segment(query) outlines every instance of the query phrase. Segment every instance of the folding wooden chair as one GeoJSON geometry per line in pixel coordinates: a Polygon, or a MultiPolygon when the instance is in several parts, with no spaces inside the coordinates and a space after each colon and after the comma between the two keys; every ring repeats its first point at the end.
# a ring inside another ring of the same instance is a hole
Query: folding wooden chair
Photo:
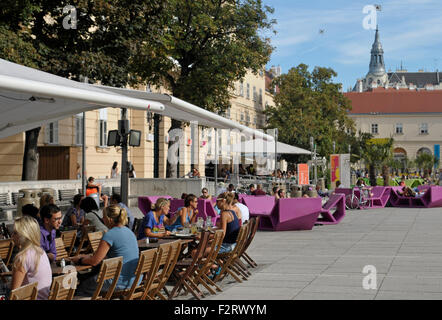
{"type": "Polygon", "coordinates": [[[81,252],[82,253],[86,252],[86,249],[84,249],[85,244],[88,242],[88,233],[94,232],[95,231],[95,227],[93,226],[86,226],[82,227],[82,236],[79,244],[76,251],[75,252],[74,256],[78,256],[81,252]]]}
{"type": "Polygon", "coordinates": [[[142,300],[148,299],[153,300],[157,297],[163,300],[166,300],[165,296],[160,292],[164,287],[167,281],[172,273],[181,251],[182,242],[178,240],[165,244],[159,245],[162,252],[161,258],[159,262],[158,271],[149,290],[144,293],[142,297],[142,300]]]}
{"type": "Polygon", "coordinates": [[[113,294],[118,280],[120,275],[123,264],[123,257],[117,257],[103,260],[97,280],[97,287],[91,299],[92,300],[109,300],[113,294]],[[110,286],[107,290],[104,296],[101,295],[102,288],[105,280],[111,280],[109,279],[113,279],[113,280],[110,286]]]}
{"type": "Polygon", "coordinates": [[[260,217],[255,217],[249,220],[249,221],[253,223],[251,229],[251,230],[244,246],[244,250],[240,256],[240,258],[242,258],[253,268],[257,267],[257,263],[246,253],[246,251],[250,245],[255,236],[257,229],[258,229],[260,217]]]}
{"type": "Polygon", "coordinates": [[[139,299],[143,296],[145,292],[149,290],[153,282],[158,270],[160,259],[161,259],[162,249],[155,249],[145,250],[140,253],[140,255],[135,273],[135,278],[131,288],[127,290],[114,292],[113,298],[119,298],[125,300],[130,300],[139,299]],[[142,280],[140,284],[138,283],[141,278],[142,280]]]}
{"type": "Polygon", "coordinates": [[[103,232],[101,231],[96,231],[98,232],[94,232],[88,233],[88,238],[90,245],[89,245],[92,251],[92,253],[95,253],[98,248],[100,242],[103,236],[103,232]]]}
{"type": "Polygon", "coordinates": [[[200,268],[196,274],[194,278],[194,283],[197,285],[201,284],[212,294],[216,294],[216,291],[221,292],[223,290],[207,276],[211,269],[213,264],[216,262],[216,258],[220,249],[223,240],[224,234],[223,230],[217,230],[213,236],[210,243],[210,249],[209,253],[206,258],[203,258],[200,268]],[[212,287],[213,287],[217,290],[215,291],[212,287]]]}
{"type": "Polygon", "coordinates": [[[70,231],[65,231],[61,232],[61,237],[66,247],[65,248],[68,254],[68,256],[71,256],[75,243],[77,235],[77,231],[76,230],[72,230],[70,231]]]}
{"type": "MultiPolygon", "coordinates": [[[[241,226],[237,239],[237,243],[235,247],[231,252],[218,254],[216,259],[217,263],[221,266],[221,270],[219,274],[215,277],[214,282],[217,282],[221,280],[228,274],[229,274],[238,282],[242,283],[242,281],[236,274],[240,273],[234,265],[234,263],[239,257],[239,253],[243,245],[247,235],[249,224],[241,226]]],[[[242,274],[244,280],[247,280],[247,275],[242,274]]]]}
{"type": "Polygon", "coordinates": [[[3,239],[5,240],[0,240],[0,256],[6,266],[9,266],[10,265],[10,261],[14,246],[13,240],[11,239],[3,239]]]}
{"type": "Polygon", "coordinates": [[[180,261],[176,264],[176,268],[174,274],[177,279],[177,281],[172,291],[169,296],[169,300],[178,295],[182,289],[187,289],[187,292],[190,292],[196,299],[200,300],[204,295],[202,291],[198,287],[193,280],[194,275],[196,274],[198,270],[202,260],[205,254],[209,240],[210,232],[202,232],[199,243],[193,258],[180,261]]]}
{"type": "Polygon", "coordinates": [[[56,260],[59,261],[62,259],[70,258],[69,257],[68,252],[66,251],[64,242],[62,238],[60,237],[55,239],[56,251],[56,260]]]}
{"type": "Polygon", "coordinates": [[[76,273],[69,273],[59,276],[53,278],[52,282],[49,296],[48,300],[72,300],[76,289],[77,277],[76,273]]]}
{"type": "Polygon", "coordinates": [[[37,285],[38,287],[38,282],[34,282],[34,283],[29,284],[18,288],[11,291],[10,296],[10,300],[36,300],[38,292],[37,285]]]}

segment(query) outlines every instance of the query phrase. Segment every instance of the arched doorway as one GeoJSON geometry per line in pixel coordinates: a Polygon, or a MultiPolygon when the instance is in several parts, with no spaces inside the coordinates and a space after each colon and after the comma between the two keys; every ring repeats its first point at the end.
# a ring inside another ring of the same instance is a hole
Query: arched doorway
{"type": "Polygon", "coordinates": [[[407,153],[405,150],[405,149],[399,147],[394,149],[393,154],[394,160],[400,163],[399,168],[394,168],[403,172],[407,169],[407,153]]]}

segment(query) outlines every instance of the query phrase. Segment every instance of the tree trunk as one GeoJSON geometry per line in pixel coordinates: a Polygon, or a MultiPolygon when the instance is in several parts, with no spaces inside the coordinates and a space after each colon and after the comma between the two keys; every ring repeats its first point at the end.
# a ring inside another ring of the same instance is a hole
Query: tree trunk
{"type": "MultiPolygon", "coordinates": [[[[167,178],[178,178],[179,172],[178,173],[179,159],[179,152],[180,142],[179,140],[175,140],[174,135],[168,137],[170,138],[168,148],[167,162],[166,175],[167,178]],[[178,164],[175,162],[178,161],[178,164]],[[176,159],[171,159],[174,158],[176,159]]],[[[177,120],[173,119],[172,118],[172,123],[171,127],[168,132],[170,133],[173,130],[177,129],[181,129],[181,122],[177,120]]]]}
{"type": "Polygon", "coordinates": [[[387,165],[384,165],[382,168],[382,174],[384,182],[384,186],[389,186],[389,169],[387,165]]]}
{"type": "Polygon", "coordinates": [[[26,131],[26,136],[24,154],[23,160],[22,177],[22,181],[31,181],[38,180],[38,176],[39,156],[37,146],[38,139],[39,133],[41,128],[39,127],[34,129],[26,131]]]}
{"type": "Polygon", "coordinates": [[[375,169],[374,165],[369,165],[369,175],[370,185],[372,186],[376,186],[377,184],[376,180],[375,169]]]}

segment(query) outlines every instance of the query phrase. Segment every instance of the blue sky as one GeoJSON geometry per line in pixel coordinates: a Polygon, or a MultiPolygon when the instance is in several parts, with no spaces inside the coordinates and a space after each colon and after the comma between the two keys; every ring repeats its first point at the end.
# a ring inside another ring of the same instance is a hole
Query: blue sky
{"type": "Polygon", "coordinates": [[[330,67],[336,71],[338,75],[335,81],[343,84],[344,92],[349,86],[353,87],[357,78],[365,77],[368,71],[371,46],[374,40],[375,31],[363,29],[363,20],[368,15],[363,13],[363,8],[367,5],[378,4],[382,6],[382,11],[378,13],[377,20],[380,32],[380,38],[383,46],[386,69],[394,71],[401,66],[401,61],[405,69],[416,72],[420,69],[428,71],[442,70],[442,0],[434,0],[363,0],[334,0],[330,1],[320,0],[263,0],[264,4],[273,7],[276,11],[270,16],[278,21],[275,27],[276,35],[269,33],[264,35],[270,37],[275,49],[267,66],[280,65],[284,74],[291,68],[303,62],[311,67],[317,66],[330,67]],[[320,34],[321,28],[325,33],[320,34]]]}

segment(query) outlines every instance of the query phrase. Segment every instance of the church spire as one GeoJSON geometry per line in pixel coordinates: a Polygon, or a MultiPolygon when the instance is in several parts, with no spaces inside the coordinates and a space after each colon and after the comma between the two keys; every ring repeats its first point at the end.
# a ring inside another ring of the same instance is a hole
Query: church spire
{"type": "Polygon", "coordinates": [[[386,73],[385,69],[384,60],[383,54],[384,54],[380,40],[378,26],[376,29],[375,40],[372,46],[371,55],[371,59],[369,69],[369,73],[376,76],[380,76],[385,74],[386,73]]]}

